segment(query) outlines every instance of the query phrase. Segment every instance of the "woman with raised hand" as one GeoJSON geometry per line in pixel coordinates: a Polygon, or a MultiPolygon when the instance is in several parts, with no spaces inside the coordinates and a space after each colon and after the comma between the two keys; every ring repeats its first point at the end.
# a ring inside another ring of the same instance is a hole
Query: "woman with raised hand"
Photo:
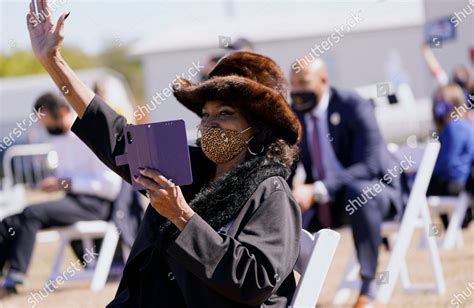
{"type": "MultiPolygon", "coordinates": [[[[67,89],[64,96],[79,115],[72,129],[104,163],[130,183],[133,179],[144,185],[150,202],[128,260],[115,298],[108,306],[115,307],[285,307],[290,304],[296,285],[292,270],[298,257],[301,222],[299,209],[285,180],[298,153],[301,131],[300,123],[287,104],[288,87],[284,75],[275,62],[264,56],[248,52],[233,52],[221,59],[211,71],[208,80],[196,85],[184,80],[175,85],[174,94],[178,101],[201,117],[200,131],[202,135],[197,144],[189,148],[194,182],[190,185],[179,187],[167,179],[156,170],[141,168],[132,179],[128,167],[116,167],[115,157],[124,153],[126,141],[121,137],[126,120],[117,114],[80,81],[61,56],[60,50],[67,14],[62,15],[55,25],[49,17],[42,23],[35,26],[28,22],[32,46],[36,56],[60,89],[67,89]]],[[[38,1],[38,10],[47,10],[47,0],[38,1]]],[[[27,22],[34,15],[33,2],[27,17],[27,22]]]]}

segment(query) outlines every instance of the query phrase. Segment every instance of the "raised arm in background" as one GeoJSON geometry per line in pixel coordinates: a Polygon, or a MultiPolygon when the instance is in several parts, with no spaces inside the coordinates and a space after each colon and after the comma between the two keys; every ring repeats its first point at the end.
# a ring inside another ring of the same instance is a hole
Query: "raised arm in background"
{"type": "Polygon", "coordinates": [[[448,84],[449,80],[449,79],[446,73],[441,66],[439,62],[435,56],[429,44],[425,43],[422,46],[422,54],[425,61],[429,68],[431,73],[440,85],[444,85],[448,84]]]}

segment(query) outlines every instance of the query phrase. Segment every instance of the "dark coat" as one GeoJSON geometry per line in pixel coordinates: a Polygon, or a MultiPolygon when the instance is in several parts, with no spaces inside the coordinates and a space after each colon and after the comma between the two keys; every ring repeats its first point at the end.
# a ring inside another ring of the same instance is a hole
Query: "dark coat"
{"type": "MultiPolygon", "coordinates": [[[[301,221],[299,209],[285,180],[289,171],[263,158],[256,158],[245,162],[208,188],[203,189],[215,169],[215,165],[207,159],[199,148],[190,147],[191,161],[194,183],[181,187],[184,197],[196,212],[182,232],[168,238],[159,229],[168,223],[154,208],[148,206],[123,274],[116,296],[109,306],[116,307],[285,307],[289,305],[296,286],[293,269],[299,253],[299,240],[301,221]]],[[[127,166],[116,167],[115,156],[123,154],[125,146],[122,135],[125,119],[117,114],[96,95],[86,110],[82,118],[75,121],[72,129],[96,154],[102,161],[130,183],[130,173],[127,166]]]]}
{"type": "MultiPolygon", "coordinates": [[[[365,187],[369,181],[378,181],[386,176],[387,170],[399,164],[393,155],[389,152],[381,134],[375,117],[373,104],[351,91],[342,91],[330,88],[330,99],[327,112],[327,119],[329,136],[323,136],[323,138],[330,138],[332,147],[336,157],[343,169],[333,177],[324,179],[324,184],[333,198],[342,189],[348,186],[356,187],[360,186],[365,187]]],[[[392,177],[390,183],[386,183],[387,188],[379,195],[392,204],[397,213],[397,217],[401,216],[405,204],[404,200],[401,177],[392,177]]],[[[303,134],[300,146],[300,160],[304,167],[306,174],[306,183],[313,183],[312,168],[310,149],[307,139],[307,131],[303,113],[295,111],[303,127],[303,134]]],[[[287,181],[291,183],[294,173],[287,181]]]]}
{"type": "Polygon", "coordinates": [[[128,247],[132,247],[138,231],[140,222],[143,216],[143,209],[140,203],[140,195],[132,189],[131,185],[123,181],[121,190],[118,197],[114,202],[112,208],[111,219],[116,225],[122,240],[128,247]]]}

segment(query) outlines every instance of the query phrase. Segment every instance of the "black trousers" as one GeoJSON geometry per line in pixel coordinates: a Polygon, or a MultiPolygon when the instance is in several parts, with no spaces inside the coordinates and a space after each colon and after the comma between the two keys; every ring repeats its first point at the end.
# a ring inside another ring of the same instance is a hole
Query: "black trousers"
{"type": "Polygon", "coordinates": [[[447,181],[435,176],[433,176],[430,181],[427,193],[428,196],[436,195],[439,196],[456,196],[460,194],[465,188],[465,183],[452,181],[447,181]]]}
{"type": "Polygon", "coordinates": [[[98,220],[108,220],[111,211],[112,203],[104,199],[92,196],[68,194],[64,199],[30,206],[24,209],[22,213],[7,217],[0,222],[0,273],[7,262],[9,266],[9,273],[18,282],[22,282],[23,278],[27,271],[31,258],[35,242],[36,234],[39,230],[53,227],[66,226],[79,221],[98,220]]]}
{"type": "MultiPolygon", "coordinates": [[[[360,265],[360,273],[362,277],[369,279],[375,279],[377,268],[379,249],[382,242],[381,231],[381,226],[384,220],[389,220],[395,216],[396,212],[388,196],[390,188],[388,186],[380,193],[373,195],[364,191],[367,187],[371,187],[378,182],[368,181],[358,181],[345,187],[336,193],[335,200],[329,205],[331,218],[331,228],[337,228],[349,224],[351,227],[358,260],[360,265]],[[355,211],[348,211],[347,207],[352,207],[355,211]]],[[[303,227],[311,232],[316,232],[320,229],[329,227],[318,224],[319,207],[316,203],[310,210],[303,214],[303,227]]]]}

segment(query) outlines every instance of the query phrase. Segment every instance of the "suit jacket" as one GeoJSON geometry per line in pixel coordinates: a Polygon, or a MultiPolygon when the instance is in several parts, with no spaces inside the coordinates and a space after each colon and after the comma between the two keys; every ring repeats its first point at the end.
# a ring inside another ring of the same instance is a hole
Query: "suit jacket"
{"type": "MultiPolygon", "coordinates": [[[[204,218],[195,214],[180,233],[166,246],[157,229],[165,219],[152,207],[148,206],[126,265],[115,299],[110,303],[109,307],[286,307],[290,302],[296,286],[293,269],[299,253],[299,239],[301,221],[299,209],[284,178],[280,176],[271,176],[272,171],[267,168],[265,172],[253,172],[262,169],[261,160],[251,160],[238,167],[241,176],[227,177],[220,186],[201,190],[216,167],[198,147],[190,148],[194,184],[180,187],[188,203],[196,198],[201,198],[204,204],[208,204],[209,210],[218,209],[216,216],[206,218],[226,221],[225,210],[240,204],[244,204],[231,223],[219,232],[213,229],[204,218]]],[[[122,136],[125,119],[117,114],[96,96],[87,108],[83,117],[75,122],[72,129],[96,154],[102,161],[130,183],[130,173],[127,166],[116,167],[115,156],[123,154],[125,146],[122,136]]]]}
{"type": "MultiPolygon", "coordinates": [[[[371,102],[350,91],[341,91],[330,87],[330,99],[327,114],[328,132],[335,155],[343,169],[334,176],[322,180],[330,194],[333,198],[340,189],[359,182],[378,181],[387,174],[387,169],[398,165],[396,159],[388,151],[377,124],[374,113],[374,107],[371,102]]],[[[300,146],[300,161],[303,165],[306,175],[305,183],[313,183],[312,166],[310,148],[307,139],[307,130],[303,113],[295,111],[303,127],[303,134],[300,146]]],[[[404,203],[402,199],[402,191],[400,181],[401,176],[392,179],[391,183],[387,185],[388,189],[384,189],[383,194],[387,194],[390,200],[399,214],[402,212],[404,203]]],[[[290,185],[294,175],[294,171],[288,180],[290,185]]]]}

